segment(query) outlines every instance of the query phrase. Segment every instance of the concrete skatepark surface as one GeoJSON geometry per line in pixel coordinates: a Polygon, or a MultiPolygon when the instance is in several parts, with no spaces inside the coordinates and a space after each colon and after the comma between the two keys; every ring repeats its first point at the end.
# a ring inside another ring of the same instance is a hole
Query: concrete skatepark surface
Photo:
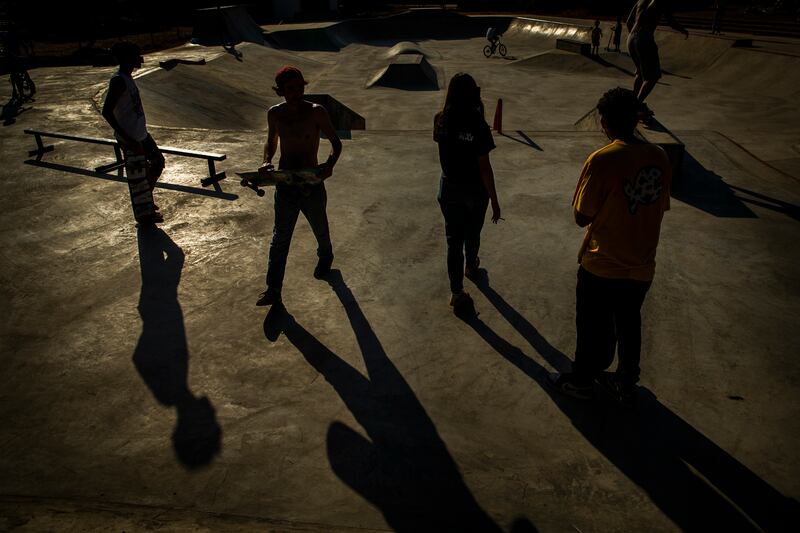
{"type": "Polygon", "coordinates": [[[24,128],[102,137],[112,134],[97,110],[113,68],[59,67],[30,72],[40,90],[30,108],[0,130],[2,141],[2,300],[6,318],[0,331],[0,530],[27,531],[657,531],[790,531],[798,521],[800,412],[798,408],[800,159],[800,42],[772,37],[735,48],[737,36],[658,34],[666,74],[648,101],[659,119],[687,147],[683,170],[663,225],[656,277],[644,306],[642,372],[637,407],[629,411],[602,397],[589,403],[562,397],[546,386],[547,371],[567,369],[574,349],[575,259],[583,231],[573,224],[570,200],[584,158],[607,141],[600,131],[581,131],[574,125],[609,87],[631,85],[628,56],[603,52],[599,60],[555,50],[555,38],[579,36],[589,21],[568,21],[563,25],[420,12],[386,21],[267,27],[269,47],[241,44],[242,62],[216,48],[186,46],[149,55],[137,77],[151,133],[160,144],[227,154],[221,194],[199,186],[205,163],[170,156],[156,196],[166,219],[157,229],[136,229],[124,182],[89,170],[114,158],[109,147],[62,141],[36,165],[24,163],[35,144],[24,128]],[[305,220],[297,223],[284,286],[285,315],[253,306],[262,289],[273,214],[272,201],[238,185],[234,173],[252,170],[261,162],[274,71],[287,62],[303,68],[313,94],[328,94],[366,119],[366,129],[345,134],[343,154],[327,187],[336,269],[326,281],[312,279],[316,244],[305,220]],[[481,315],[465,323],[449,310],[442,217],[435,199],[440,169],[430,127],[445,92],[364,85],[398,53],[420,53],[446,80],[461,70],[478,79],[490,123],[497,97],[504,100],[503,130],[491,155],[505,222],[484,228],[481,260],[489,280],[467,286],[481,315]],[[510,57],[482,57],[485,27],[501,22],[510,57]],[[167,58],[202,58],[207,64],[152,68],[167,58]]]}

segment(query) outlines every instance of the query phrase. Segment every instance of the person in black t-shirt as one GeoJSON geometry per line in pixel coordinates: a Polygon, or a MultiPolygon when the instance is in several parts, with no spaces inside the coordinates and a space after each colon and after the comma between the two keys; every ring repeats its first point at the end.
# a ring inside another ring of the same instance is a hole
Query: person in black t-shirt
{"type": "Polygon", "coordinates": [[[469,74],[457,73],[450,81],[443,110],[435,115],[433,138],[438,143],[439,157],[442,170],[439,193],[437,198],[444,216],[447,247],[447,265],[452,295],[449,304],[458,312],[473,305],[471,298],[463,289],[463,276],[475,280],[478,276],[480,237],[489,201],[492,207],[492,222],[497,223],[501,215],[489,153],[495,146],[490,129],[484,117],[484,109],[480,96],[480,88],[469,74]]]}

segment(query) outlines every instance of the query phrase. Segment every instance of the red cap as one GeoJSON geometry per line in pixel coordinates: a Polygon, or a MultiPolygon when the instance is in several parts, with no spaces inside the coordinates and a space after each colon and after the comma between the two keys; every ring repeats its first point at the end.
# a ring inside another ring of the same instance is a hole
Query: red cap
{"type": "Polygon", "coordinates": [[[275,82],[278,88],[282,89],[283,85],[292,79],[299,79],[305,84],[309,83],[304,80],[301,70],[293,66],[287,65],[279,69],[275,76],[275,82]]]}

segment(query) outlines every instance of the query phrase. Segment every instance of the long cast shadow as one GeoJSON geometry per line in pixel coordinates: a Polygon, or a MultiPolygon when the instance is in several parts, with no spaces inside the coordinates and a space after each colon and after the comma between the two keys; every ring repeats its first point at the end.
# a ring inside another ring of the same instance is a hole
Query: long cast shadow
{"type": "Polygon", "coordinates": [[[544,151],[540,146],[521,130],[517,130],[516,132],[523,140],[518,139],[509,135],[506,133],[500,133],[500,135],[535,149],[539,151],[544,151]]]}
{"type": "Polygon", "coordinates": [[[721,176],[707,169],[688,152],[685,151],[681,175],[673,184],[671,191],[671,197],[717,217],[732,218],[757,218],[757,216],[734,192],[721,176]]]}
{"type": "MultiPolygon", "coordinates": [[[[337,269],[330,273],[328,281],[344,307],[366,365],[367,378],[314,337],[282,307],[272,307],[264,322],[265,336],[273,341],[281,330],[308,362],[331,384],[367,434],[368,439],[341,422],[332,422],[327,435],[327,448],[332,470],[351,488],[379,509],[392,529],[409,533],[478,531],[488,533],[502,531],[475,500],[434,424],[402,375],[389,359],[358,303],[337,269]]],[[[537,531],[527,519],[519,518],[512,526],[513,533],[537,531]]]]}
{"type": "Polygon", "coordinates": [[[742,194],[735,195],[742,201],[784,214],[795,220],[800,221],[800,206],[767,196],[751,190],[732,185],[727,186],[732,190],[742,194]]]}
{"type": "MultiPolygon", "coordinates": [[[[495,332],[476,316],[462,318],[485,342],[539,385],[585,438],[623,473],[646,492],[652,501],[683,531],[789,531],[797,524],[800,511],[796,500],[786,497],[657,400],[656,396],[645,387],[638,387],[636,409],[626,409],[603,397],[594,402],[584,402],[561,395],[550,386],[546,368],[495,332]]],[[[559,371],[567,371],[571,365],[570,359],[547,341],[538,330],[489,285],[488,275],[482,270],[482,278],[475,284],[495,308],[548,363],[559,371]]]]}
{"type": "Polygon", "coordinates": [[[187,468],[194,469],[209,464],[220,451],[222,431],[216,420],[214,407],[206,397],[196,398],[190,390],[187,382],[189,357],[182,311],[177,296],[178,286],[184,261],[184,254],[162,229],[153,226],[141,226],[138,231],[138,243],[142,282],[140,298],[138,308],[142,321],[142,332],[133,355],[133,362],[138,372],[158,402],[163,405],[177,408],[177,421],[172,437],[174,450],[179,461],[187,468]]]}

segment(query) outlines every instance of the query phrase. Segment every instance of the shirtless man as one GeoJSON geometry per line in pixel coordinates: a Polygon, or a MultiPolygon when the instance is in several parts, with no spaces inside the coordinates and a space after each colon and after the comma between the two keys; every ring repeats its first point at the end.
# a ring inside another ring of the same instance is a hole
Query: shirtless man
{"type": "Polygon", "coordinates": [[[668,4],[669,0],[637,0],[629,15],[626,23],[629,33],[627,43],[629,52],[636,66],[635,78],[633,91],[639,100],[641,108],[640,113],[651,114],[644,102],[657,83],[661,75],[661,70],[658,53],[658,48],[655,42],[654,34],[659,22],[659,18],[663,15],[670,27],[684,34],[687,39],[690,33],[673,18],[668,4]]]}
{"type": "MultiPolygon", "coordinates": [[[[317,154],[321,131],[330,142],[333,150],[323,165],[322,180],[330,177],[341,152],[342,144],[324,107],[307,101],[303,99],[306,82],[300,70],[286,65],[276,73],[274,91],[286,101],[270,108],[267,115],[268,133],[262,168],[273,168],[272,161],[280,141],[281,154],[278,164],[279,169],[303,169],[318,166],[317,154]]],[[[313,274],[315,278],[322,279],[329,273],[333,260],[333,254],[326,211],[327,196],[324,184],[299,186],[277,183],[273,202],[275,214],[272,240],[270,245],[266,278],[266,290],[259,296],[257,307],[282,303],[281,292],[290,243],[299,213],[303,213],[310,225],[318,243],[318,263],[313,274]]]]}

